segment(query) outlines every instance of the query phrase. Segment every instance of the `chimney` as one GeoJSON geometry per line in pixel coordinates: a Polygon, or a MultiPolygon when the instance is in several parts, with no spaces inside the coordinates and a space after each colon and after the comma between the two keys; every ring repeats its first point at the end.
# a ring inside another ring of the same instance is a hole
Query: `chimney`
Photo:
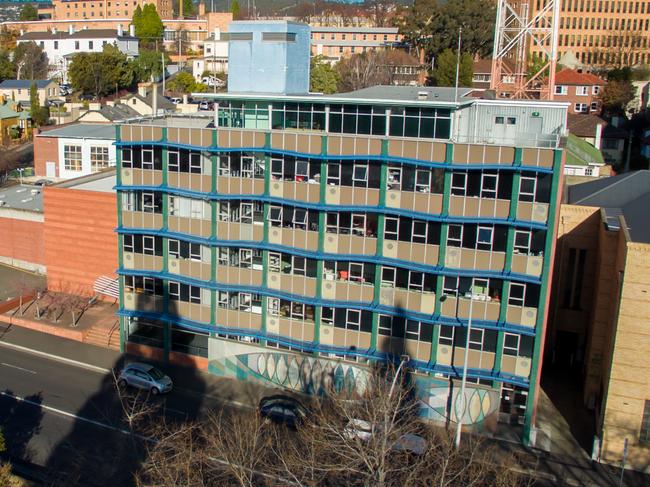
{"type": "Polygon", "coordinates": [[[205,16],[206,12],[206,8],[205,4],[202,0],[199,2],[198,9],[198,14],[199,18],[203,18],[205,16]]]}
{"type": "Polygon", "coordinates": [[[135,28],[134,24],[130,24],[129,27],[129,34],[131,37],[135,37],[135,28]]]}
{"type": "Polygon", "coordinates": [[[598,123],[596,126],[594,145],[597,149],[601,150],[602,135],[603,125],[602,123],[598,123]]]}
{"type": "Polygon", "coordinates": [[[75,29],[73,24],[70,24],[69,27],[69,35],[73,35],[75,33],[75,29]]]}
{"type": "Polygon", "coordinates": [[[119,37],[123,36],[123,29],[121,24],[118,24],[117,29],[117,36],[119,37]]]}
{"type": "Polygon", "coordinates": [[[52,34],[56,34],[57,32],[57,31],[56,27],[53,27],[52,30],[52,34]]]}
{"type": "Polygon", "coordinates": [[[143,97],[146,97],[148,93],[149,89],[149,83],[138,83],[138,94],[143,97]]]}

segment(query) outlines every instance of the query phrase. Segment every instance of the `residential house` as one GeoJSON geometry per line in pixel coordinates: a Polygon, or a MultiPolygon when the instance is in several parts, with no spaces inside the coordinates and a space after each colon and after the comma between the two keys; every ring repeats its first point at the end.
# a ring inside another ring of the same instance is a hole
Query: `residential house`
{"type": "Polygon", "coordinates": [[[157,106],[158,113],[162,112],[175,111],[177,107],[162,95],[162,89],[161,85],[157,85],[158,95],[154,101],[152,85],[149,83],[140,83],[138,86],[138,93],[130,93],[122,97],[117,100],[115,106],[118,104],[126,106],[141,115],[145,116],[154,114],[154,102],[157,106]]]}
{"type": "MultiPolygon", "coordinates": [[[[474,61],[472,84],[473,88],[486,89],[490,89],[492,78],[492,59],[479,59],[474,61]]],[[[517,74],[514,64],[508,60],[502,60],[506,68],[506,72],[502,73],[502,82],[500,92],[496,95],[500,98],[507,98],[511,96],[511,92],[514,91],[514,86],[517,74]],[[508,89],[509,84],[512,86],[512,90],[508,89]]],[[[518,76],[525,76],[525,73],[519,72],[518,76]]]]}
{"type": "Polygon", "coordinates": [[[36,84],[39,101],[40,106],[44,106],[47,100],[58,97],[59,93],[59,87],[58,83],[52,80],[30,80],[24,79],[18,80],[8,79],[0,82],[0,96],[4,96],[8,100],[12,100],[18,102],[30,103],[30,90],[33,83],[36,84]]]}
{"type": "Polygon", "coordinates": [[[134,118],[141,116],[139,112],[127,104],[110,101],[103,105],[99,103],[89,103],[89,110],[83,113],[77,118],[76,122],[94,122],[110,124],[120,120],[124,120],[134,118]]]}
{"type": "Polygon", "coordinates": [[[554,100],[567,102],[571,103],[568,113],[574,113],[585,114],[589,113],[600,114],[602,106],[598,96],[606,85],[606,81],[596,75],[582,71],[569,69],[563,69],[556,73],[554,100]]]}
{"type": "Polygon", "coordinates": [[[119,24],[117,30],[109,29],[88,29],[76,30],[72,24],[67,30],[61,31],[53,27],[51,31],[43,32],[27,32],[18,37],[17,43],[34,42],[42,48],[47,55],[50,62],[50,76],[68,82],[68,67],[74,54],[88,52],[102,52],[106,44],[114,45],[129,58],[137,57],[139,53],[139,41],[135,36],[134,28],[131,24],[129,32],[125,32],[119,24]]]}
{"type": "Polygon", "coordinates": [[[588,142],[570,133],[566,139],[566,157],[564,167],[564,174],[568,176],[600,177],[600,170],[605,164],[602,154],[598,149],[588,142]]]}
{"type": "Polygon", "coordinates": [[[19,104],[13,101],[4,101],[0,106],[0,145],[8,145],[14,141],[24,140],[29,137],[31,126],[31,121],[29,111],[21,108],[19,104]]]}
{"type": "Polygon", "coordinates": [[[208,71],[212,73],[227,73],[228,69],[228,35],[215,28],[213,34],[203,42],[203,56],[192,60],[192,72],[194,77],[197,82],[201,82],[204,72],[208,71]]]}
{"type": "Polygon", "coordinates": [[[567,126],[570,133],[588,142],[602,152],[602,156],[605,163],[611,165],[620,165],[623,161],[628,133],[627,131],[615,125],[619,120],[618,118],[613,119],[613,122],[609,122],[598,116],[590,114],[581,115],[579,114],[569,114],[567,126]]]}

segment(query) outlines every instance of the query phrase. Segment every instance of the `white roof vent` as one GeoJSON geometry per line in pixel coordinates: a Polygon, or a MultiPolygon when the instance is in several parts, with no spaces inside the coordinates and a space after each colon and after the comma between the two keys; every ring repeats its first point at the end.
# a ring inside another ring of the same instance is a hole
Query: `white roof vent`
{"type": "Polygon", "coordinates": [[[26,203],[34,200],[34,198],[33,197],[29,197],[21,200],[22,203],[26,203]]]}
{"type": "Polygon", "coordinates": [[[426,91],[419,91],[418,94],[418,100],[427,100],[428,98],[428,92],[426,91]]]}
{"type": "Polygon", "coordinates": [[[27,188],[19,188],[21,189],[17,189],[16,192],[17,193],[22,193],[27,191],[27,188]]]}

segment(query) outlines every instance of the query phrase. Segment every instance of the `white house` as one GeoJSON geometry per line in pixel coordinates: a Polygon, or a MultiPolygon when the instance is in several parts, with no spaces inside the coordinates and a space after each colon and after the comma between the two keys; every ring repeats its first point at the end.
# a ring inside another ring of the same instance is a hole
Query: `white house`
{"type": "Polygon", "coordinates": [[[197,82],[201,82],[203,72],[208,71],[215,73],[227,73],[228,69],[228,44],[227,34],[222,34],[218,28],[215,28],[213,34],[203,42],[203,57],[194,59],[192,65],[194,77],[197,82]]]}
{"type": "Polygon", "coordinates": [[[131,59],[139,55],[139,42],[134,33],[134,26],[130,25],[130,31],[126,34],[119,24],[117,30],[111,29],[84,29],[76,31],[72,24],[67,31],[58,31],[55,27],[51,31],[21,33],[16,43],[34,42],[42,48],[47,55],[50,65],[50,77],[59,79],[64,82],[68,82],[67,75],[68,66],[74,54],[88,52],[101,52],[106,44],[116,45],[119,50],[124,53],[131,59]]]}
{"type": "Polygon", "coordinates": [[[41,132],[34,139],[34,152],[36,173],[43,176],[66,179],[74,178],[91,174],[116,165],[116,148],[114,144],[116,139],[115,126],[108,124],[77,123],[41,132]]]}

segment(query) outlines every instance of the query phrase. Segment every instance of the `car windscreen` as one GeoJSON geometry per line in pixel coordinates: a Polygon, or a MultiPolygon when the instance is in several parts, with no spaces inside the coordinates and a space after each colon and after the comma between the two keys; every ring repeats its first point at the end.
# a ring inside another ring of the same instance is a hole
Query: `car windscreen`
{"type": "Polygon", "coordinates": [[[148,372],[151,377],[156,380],[159,380],[165,377],[163,373],[161,371],[154,367],[152,367],[148,372]]]}

